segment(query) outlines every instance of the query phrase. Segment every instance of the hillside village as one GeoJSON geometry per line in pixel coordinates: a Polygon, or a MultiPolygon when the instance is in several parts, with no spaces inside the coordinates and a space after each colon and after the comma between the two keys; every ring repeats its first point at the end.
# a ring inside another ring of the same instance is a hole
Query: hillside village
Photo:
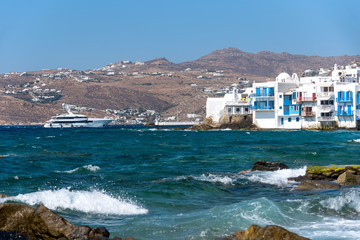
{"type": "Polygon", "coordinates": [[[202,121],[205,117],[207,97],[222,97],[236,86],[240,92],[244,92],[255,83],[269,82],[275,78],[274,72],[278,73],[289,69],[304,77],[329,74],[334,63],[346,64],[359,56],[323,57],[309,57],[300,55],[278,54],[267,52],[262,52],[255,54],[245,53],[236,49],[230,49],[217,50],[212,53],[197,60],[178,64],[172,63],[165,58],[159,58],[145,62],[127,60],[109,64],[98,69],[80,70],[61,68],[51,70],[47,69],[29,72],[12,72],[0,74],[0,124],[41,124],[47,118],[62,112],[61,104],[65,103],[73,106],[72,110],[77,112],[96,117],[110,116],[115,119],[114,124],[142,124],[153,121],[157,118],[166,121],[202,121]],[[304,59],[309,63],[306,67],[303,63],[304,59]],[[323,66],[315,69],[321,62],[323,66]],[[284,61],[288,57],[289,62],[284,61]]]}

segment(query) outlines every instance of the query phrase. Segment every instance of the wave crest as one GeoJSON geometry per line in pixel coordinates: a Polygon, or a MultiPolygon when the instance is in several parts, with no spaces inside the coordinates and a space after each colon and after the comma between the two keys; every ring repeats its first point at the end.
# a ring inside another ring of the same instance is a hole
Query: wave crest
{"type": "Polygon", "coordinates": [[[78,171],[82,169],[89,170],[87,171],[95,172],[101,169],[99,166],[93,165],[89,164],[91,165],[85,165],[81,167],[78,167],[74,169],[65,171],[55,171],[58,173],[73,173],[78,171]]]}
{"type": "Polygon", "coordinates": [[[67,189],[61,189],[59,190],[48,190],[25,194],[21,194],[17,196],[1,199],[0,202],[12,201],[21,202],[31,205],[42,204],[52,210],[69,210],[78,211],[86,213],[91,213],[109,215],[132,215],[147,214],[148,210],[137,205],[130,200],[116,198],[109,195],[104,192],[95,190],[89,191],[71,191],[67,189]]]}

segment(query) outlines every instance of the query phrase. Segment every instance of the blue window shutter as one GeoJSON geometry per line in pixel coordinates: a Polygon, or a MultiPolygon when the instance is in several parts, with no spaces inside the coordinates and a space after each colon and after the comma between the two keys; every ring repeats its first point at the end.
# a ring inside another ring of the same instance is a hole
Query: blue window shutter
{"type": "Polygon", "coordinates": [[[352,114],[351,113],[351,105],[348,105],[348,115],[352,114]]]}
{"type": "Polygon", "coordinates": [[[338,115],[340,115],[341,114],[340,107],[339,105],[338,107],[338,115]]]}
{"type": "Polygon", "coordinates": [[[341,92],[339,90],[338,95],[338,101],[340,101],[340,94],[341,92]]]}
{"type": "Polygon", "coordinates": [[[350,98],[352,101],[353,97],[353,92],[351,90],[350,94],[350,98]]]}
{"type": "Polygon", "coordinates": [[[256,95],[260,95],[260,88],[256,88],[256,95]]]}

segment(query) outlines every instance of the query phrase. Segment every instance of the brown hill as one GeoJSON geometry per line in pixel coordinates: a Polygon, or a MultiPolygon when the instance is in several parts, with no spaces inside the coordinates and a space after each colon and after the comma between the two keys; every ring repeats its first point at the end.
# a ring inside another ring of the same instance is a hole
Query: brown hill
{"type": "MultiPolygon", "coordinates": [[[[155,110],[166,116],[178,116],[180,120],[188,120],[186,116],[190,113],[195,113],[205,117],[205,105],[207,97],[220,96],[223,87],[227,87],[234,83],[239,83],[239,79],[260,82],[274,79],[281,72],[300,73],[307,69],[330,68],[335,64],[344,65],[354,61],[360,61],[360,55],[353,56],[325,57],[316,56],[294,55],[287,53],[260,52],[255,54],[244,52],[235,48],[228,48],[215,51],[196,60],[177,64],[171,62],[165,58],[158,58],[144,62],[119,61],[95,70],[80,71],[67,69],[47,70],[25,73],[0,74],[0,124],[11,123],[26,123],[43,122],[44,119],[62,111],[61,104],[65,103],[93,109],[85,114],[92,116],[103,116],[107,114],[106,109],[120,110],[130,108],[155,110]],[[213,71],[224,70],[218,73],[213,71]]],[[[247,87],[243,80],[241,87],[247,87]]]]}
{"type": "Polygon", "coordinates": [[[282,53],[275,53],[267,51],[258,52],[256,54],[244,52],[235,48],[228,48],[217,50],[196,60],[178,64],[186,68],[205,68],[209,70],[230,70],[239,73],[269,77],[276,77],[280,72],[297,73],[302,72],[307,69],[332,68],[336,62],[339,65],[345,65],[352,61],[360,60],[360,55],[352,56],[342,55],[344,56],[330,57],[313,56],[299,55],[295,55],[284,52],[282,53]]]}

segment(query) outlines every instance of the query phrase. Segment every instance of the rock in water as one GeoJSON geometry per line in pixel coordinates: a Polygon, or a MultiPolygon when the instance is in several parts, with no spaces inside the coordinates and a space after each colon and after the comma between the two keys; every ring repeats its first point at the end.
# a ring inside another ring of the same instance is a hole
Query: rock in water
{"type": "Polygon", "coordinates": [[[305,180],[294,189],[297,190],[301,190],[305,191],[312,190],[333,189],[339,189],[340,187],[340,185],[333,183],[324,181],[306,180],[305,180]]]}
{"type": "Polygon", "coordinates": [[[232,238],[228,238],[226,239],[243,240],[311,240],[308,238],[302,237],[294,233],[289,231],[284,228],[279,226],[271,225],[263,227],[261,227],[257,225],[252,225],[245,231],[239,231],[232,236],[232,238]]]}
{"type": "Polygon", "coordinates": [[[343,173],[337,178],[336,183],[340,184],[342,186],[353,186],[359,184],[360,184],[360,177],[359,175],[355,175],[348,171],[347,171],[343,173]]]}
{"type": "MultiPolygon", "coordinates": [[[[110,234],[105,228],[97,228],[93,229],[87,226],[80,226],[74,225],[42,205],[41,205],[36,209],[23,204],[13,203],[0,204],[0,236],[14,236],[19,238],[9,238],[12,239],[19,239],[53,240],[57,239],[80,240],[107,240],[110,234]]],[[[114,238],[118,240],[122,238],[114,238]]]]}
{"type": "Polygon", "coordinates": [[[269,162],[260,160],[260,161],[255,162],[251,170],[252,171],[275,171],[283,169],[288,169],[289,167],[283,163],[277,162],[269,162]]]}

